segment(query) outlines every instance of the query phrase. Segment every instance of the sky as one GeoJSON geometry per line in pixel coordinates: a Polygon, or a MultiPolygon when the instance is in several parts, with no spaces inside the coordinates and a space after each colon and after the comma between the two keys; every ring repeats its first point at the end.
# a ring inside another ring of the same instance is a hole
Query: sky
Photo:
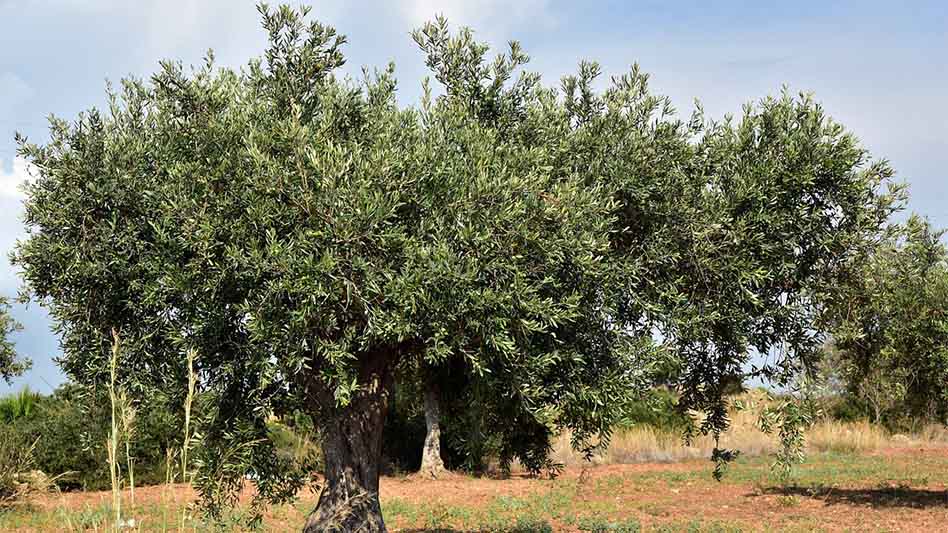
{"type": "MultiPolygon", "coordinates": [[[[784,84],[794,91],[811,91],[831,115],[855,133],[875,157],[889,159],[910,188],[909,210],[928,217],[935,225],[948,228],[948,181],[944,177],[948,155],[948,2],[845,2],[798,0],[793,2],[731,1],[644,1],[584,2],[544,0],[412,0],[381,2],[332,0],[311,3],[313,16],[348,36],[346,72],[357,76],[362,66],[381,67],[394,60],[399,81],[399,100],[406,105],[417,103],[425,70],[422,56],[409,36],[410,31],[441,13],[455,26],[471,26],[479,38],[501,51],[510,39],[519,40],[532,59],[528,69],[541,73],[546,84],[555,85],[583,59],[599,61],[607,77],[624,73],[634,61],[651,74],[653,91],[669,96],[683,114],[689,114],[697,97],[712,118],[740,112],[742,104],[779,92],[784,84]]],[[[0,0],[0,296],[15,297],[20,287],[18,274],[5,258],[23,235],[20,183],[31,175],[27,163],[16,157],[15,130],[40,143],[47,139],[47,115],[73,120],[81,110],[104,106],[106,79],[115,82],[130,75],[145,78],[157,70],[158,60],[171,58],[199,66],[208,49],[213,49],[219,65],[238,68],[262,52],[266,41],[252,0],[0,0]]],[[[46,393],[66,379],[53,362],[60,345],[42,306],[16,304],[12,313],[26,328],[13,337],[18,351],[34,361],[34,369],[8,386],[0,380],[0,394],[25,385],[46,393]]]]}

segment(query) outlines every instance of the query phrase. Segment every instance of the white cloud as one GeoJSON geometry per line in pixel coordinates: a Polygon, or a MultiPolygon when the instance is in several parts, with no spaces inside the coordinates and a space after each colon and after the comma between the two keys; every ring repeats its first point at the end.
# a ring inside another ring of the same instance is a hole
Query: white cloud
{"type": "Polygon", "coordinates": [[[32,165],[27,161],[20,157],[15,157],[12,164],[12,172],[7,173],[4,169],[4,161],[0,158],[0,198],[7,199],[14,199],[18,200],[23,198],[23,194],[20,187],[25,181],[33,176],[32,165]]]}
{"type": "Polygon", "coordinates": [[[8,255],[13,249],[18,238],[22,237],[24,232],[21,218],[23,211],[23,194],[19,189],[20,185],[36,173],[31,171],[31,165],[23,158],[17,157],[12,160],[12,171],[7,171],[5,161],[0,158],[0,266],[0,295],[9,296],[16,293],[18,282],[17,272],[7,262],[8,255]]]}

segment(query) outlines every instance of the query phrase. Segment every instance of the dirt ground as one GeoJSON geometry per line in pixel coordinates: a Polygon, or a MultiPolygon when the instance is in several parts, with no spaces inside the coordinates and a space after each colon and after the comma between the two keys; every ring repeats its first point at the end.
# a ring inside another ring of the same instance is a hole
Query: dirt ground
{"type": "MultiPolygon", "coordinates": [[[[526,518],[550,524],[555,531],[635,531],[635,525],[646,531],[948,531],[948,448],[897,448],[866,455],[824,454],[810,458],[789,480],[774,480],[765,457],[743,460],[732,466],[722,483],[713,481],[708,461],[661,464],[623,464],[568,469],[555,480],[514,476],[505,480],[454,475],[434,481],[411,476],[383,478],[380,493],[389,530],[411,532],[446,531],[499,531],[526,518]]],[[[98,529],[95,516],[108,514],[109,491],[43,496],[28,510],[18,511],[14,517],[0,518],[0,530],[30,531],[98,529]]],[[[126,502],[127,513],[138,517],[135,530],[204,529],[183,509],[195,494],[185,486],[137,488],[135,505],[126,502]]],[[[264,521],[265,531],[297,531],[316,496],[306,492],[298,503],[269,509],[264,521]]]]}
{"type": "MultiPolygon", "coordinates": [[[[830,459],[817,459],[814,464],[815,473],[828,472],[825,480],[813,482],[811,475],[802,483],[773,484],[764,476],[746,475],[759,469],[739,473],[734,471],[720,483],[711,478],[709,464],[704,461],[670,464],[603,465],[585,470],[572,469],[555,481],[518,478],[503,480],[456,478],[440,481],[386,479],[382,488],[382,501],[398,498],[412,503],[437,502],[442,505],[487,508],[499,497],[536,498],[565,486],[574,493],[570,508],[577,515],[600,512],[608,522],[619,523],[626,517],[635,517],[644,529],[757,531],[761,530],[890,531],[948,531],[948,448],[932,449],[887,449],[865,459],[883,467],[880,476],[871,471],[862,476],[863,465],[855,465],[847,475],[831,475],[835,469],[830,459]]],[[[581,531],[561,518],[553,521],[556,531],[581,531]]]]}

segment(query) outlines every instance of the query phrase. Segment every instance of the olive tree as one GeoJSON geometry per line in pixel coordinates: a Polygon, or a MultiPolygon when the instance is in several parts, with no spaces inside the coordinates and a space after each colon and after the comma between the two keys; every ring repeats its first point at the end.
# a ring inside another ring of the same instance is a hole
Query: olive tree
{"type": "Polygon", "coordinates": [[[926,220],[914,215],[904,223],[893,227],[891,232],[864,262],[858,276],[854,278],[826,304],[827,328],[832,337],[835,358],[839,365],[845,384],[852,394],[869,403],[876,423],[889,413],[948,424],[948,253],[941,240],[944,232],[934,230],[926,220]]]}
{"type": "MultiPolygon", "coordinates": [[[[821,328],[822,304],[858,274],[893,212],[901,208],[905,189],[893,181],[894,171],[885,160],[874,161],[852,133],[830,118],[812,96],[783,93],[746,106],[740,116],[708,121],[700,105],[688,120],[679,117],[669,99],[649,91],[649,77],[636,66],[597,91],[601,70],[595,62],[583,62],[575,75],[565,77],[558,89],[540,87],[538,76],[524,72],[513,82],[512,70],[528,59],[514,42],[510,55],[487,61],[487,47],[476,42],[468,29],[452,36],[442,19],[414,33],[437,80],[445,86],[446,98],[468,108],[483,125],[506,133],[507,138],[555,153],[553,172],[565,179],[578,175],[590,187],[598,187],[608,194],[614,220],[609,237],[609,260],[622,281],[603,290],[613,312],[609,319],[634,339],[643,340],[658,332],[666,350],[650,349],[636,362],[655,369],[675,367],[681,408],[707,413],[697,431],[718,435],[727,428],[727,392],[751,376],[789,387],[801,372],[812,371],[826,334],[821,328]],[[755,354],[772,356],[752,365],[755,354]]],[[[720,449],[714,456],[723,462],[734,454],[720,449]]]]}
{"type": "Polygon", "coordinates": [[[240,71],[215,68],[212,61],[192,73],[169,61],[149,80],[124,80],[107,111],[89,110],[73,124],[53,119],[48,144],[22,143],[21,153],[37,166],[39,176],[27,187],[26,236],[15,255],[32,295],[48,305],[63,339],[62,367],[78,381],[101,380],[106,367],[110,330],[123,338],[121,367],[131,387],[182,390],[184,352],[195,351],[200,387],[208,403],[200,432],[198,482],[209,505],[227,502],[249,473],[262,498],[277,501],[293,496],[305,477],[275,455],[264,421],[270,413],[301,408],[312,414],[322,437],[326,482],[306,531],[384,531],[378,496],[381,431],[396,365],[409,358],[433,365],[457,364],[486,387],[510,423],[538,438],[512,440],[505,452],[537,467],[546,464],[549,436],[563,426],[571,429],[578,446],[594,446],[619,416],[613,400],[635,387],[627,363],[638,347],[614,323],[609,293],[617,278],[608,257],[614,206],[607,186],[588,182],[584,173],[562,173],[554,151],[509,139],[451,99],[426,100],[418,109],[397,106],[392,68],[367,74],[357,83],[336,77],[344,39],[295,10],[260,8],[271,41],[263,57],[240,71]]]}
{"type": "Polygon", "coordinates": [[[260,7],[270,43],[263,56],[238,71],[207,65],[191,72],[170,61],[148,80],[124,80],[106,112],[91,109],[72,124],[54,118],[44,146],[22,141],[21,152],[39,171],[27,188],[26,237],[14,254],[30,293],[49,307],[63,340],[62,367],[78,381],[95,381],[105,374],[112,329],[124,339],[121,366],[128,387],[182,391],[187,380],[184,353],[196,354],[203,408],[197,482],[211,511],[232,500],[248,474],[257,486],[259,502],[291,499],[306,478],[300,467],[276,456],[265,423],[269,414],[302,410],[311,414],[321,432],[326,481],[306,531],[383,531],[378,489],[381,430],[397,370],[406,366],[459,374],[476,419],[498,435],[502,463],[517,459],[533,471],[552,467],[550,441],[557,432],[569,429],[574,446],[589,453],[605,445],[628,397],[647,388],[652,370],[667,370],[669,357],[681,368],[682,406],[708,412],[702,431],[726,430],[725,386],[746,375],[750,353],[784,345],[786,357],[760,371],[778,379],[799,367],[816,341],[813,298],[847,276],[865,242],[883,224],[899,194],[882,190],[893,173],[885,163],[871,164],[864,149],[809,98],[784,96],[747,107],[741,119],[712,123],[699,114],[681,120],[667,98],[652,94],[638,66],[598,90],[599,66],[585,62],[557,88],[543,86],[538,75],[518,70],[529,59],[517,43],[491,61],[468,29],[452,34],[442,18],[414,33],[440,90],[436,96],[426,80],[419,106],[399,107],[393,68],[365,72],[359,82],[338,77],[344,38],[296,10],[260,7]]]}
{"type": "MultiPolygon", "coordinates": [[[[664,329],[680,365],[681,405],[708,413],[698,430],[716,435],[728,425],[726,395],[728,386],[752,376],[788,388],[814,373],[826,335],[821,326],[822,303],[859,274],[860,267],[871,252],[892,213],[902,207],[904,188],[892,181],[894,171],[885,160],[874,161],[853,135],[826,115],[822,107],[806,94],[794,98],[786,92],[779,97],[763,99],[757,106],[746,106],[740,121],[708,122],[696,147],[696,182],[673,201],[691,206],[693,230],[684,233],[670,283],[661,283],[657,300],[664,303],[664,329]]],[[[782,427],[785,446],[801,441],[788,436],[799,435],[799,428],[782,427]]],[[[714,451],[720,465],[734,454],[725,450],[714,451]]],[[[790,413],[781,419],[789,425],[802,419],[790,413]]]]}

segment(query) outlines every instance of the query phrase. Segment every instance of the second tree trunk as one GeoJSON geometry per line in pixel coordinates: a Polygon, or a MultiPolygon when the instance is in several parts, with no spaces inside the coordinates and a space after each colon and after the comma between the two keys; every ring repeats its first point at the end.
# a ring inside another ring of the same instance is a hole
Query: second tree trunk
{"type": "Polygon", "coordinates": [[[441,429],[440,424],[440,395],[437,386],[429,383],[425,392],[425,404],[426,436],[422,453],[421,467],[420,471],[423,476],[435,479],[442,475],[446,470],[441,456],[440,433],[441,429]]]}

